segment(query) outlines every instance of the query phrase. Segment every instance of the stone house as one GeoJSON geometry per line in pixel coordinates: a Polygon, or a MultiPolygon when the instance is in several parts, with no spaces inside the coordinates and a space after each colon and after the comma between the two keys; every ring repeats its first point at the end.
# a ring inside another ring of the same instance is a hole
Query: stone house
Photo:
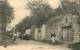
{"type": "Polygon", "coordinates": [[[53,29],[53,33],[56,33],[56,40],[60,42],[66,43],[67,42],[79,42],[80,40],[79,41],[80,37],[79,39],[80,30],[79,32],[80,28],[78,24],[77,25],[77,20],[78,16],[70,14],[66,15],[63,15],[57,16],[53,19],[50,20],[46,22],[46,34],[47,34],[45,38],[47,40],[49,40],[51,37],[51,32],[53,29]]]}

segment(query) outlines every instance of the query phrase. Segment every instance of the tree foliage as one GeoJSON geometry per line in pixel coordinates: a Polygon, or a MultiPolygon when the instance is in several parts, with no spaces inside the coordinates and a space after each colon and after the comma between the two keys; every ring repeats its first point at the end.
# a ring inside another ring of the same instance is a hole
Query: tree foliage
{"type": "Polygon", "coordinates": [[[16,29],[20,32],[23,32],[21,33],[25,32],[25,30],[30,28],[30,24],[29,26],[30,23],[28,15],[27,17],[23,19],[20,23],[16,25],[16,29]]]}
{"type": "Polygon", "coordinates": [[[73,1],[75,2],[72,2],[68,0],[63,0],[65,1],[61,1],[61,5],[55,10],[56,14],[60,15],[63,14],[68,14],[79,15],[79,12],[78,9],[79,11],[78,6],[77,2],[73,1]]]}
{"type": "Polygon", "coordinates": [[[13,16],[13,12],[14,12],[12,7],[11,7],[7,1],[0,1],[0,10],[1,8],[0,12],[1,16],[0,15],[1,21],[1,22],[4,26],[5,25],[9,22],[11,22],[11,21],[14,17],[13,16]]]}
{"type": "Polygon", "coordinates": [[[6,0],[2,1],[4,0],[0,0],[0,28],[1,26],[0,31],[0,43],[3,45],[9,45],[9,43],[11,43],[10,39],[6,31],[6,27],[8,22],[9,24],[14,17],[13,16],[13,9],[6,0]]]}
{"type": "Polygon", "coordinates": [[[44,2],[41,0],[35,0],[31,2],[27,2],[29,3],[27,5],[29,6],[27,6],[30,11],[31,9],[31,17],[33,22],[35,26],[39,27],[47,21],[45,20],[49,17],[54,17],[54,12],[52,8],[47,4],[49,3],[44,2]]]}

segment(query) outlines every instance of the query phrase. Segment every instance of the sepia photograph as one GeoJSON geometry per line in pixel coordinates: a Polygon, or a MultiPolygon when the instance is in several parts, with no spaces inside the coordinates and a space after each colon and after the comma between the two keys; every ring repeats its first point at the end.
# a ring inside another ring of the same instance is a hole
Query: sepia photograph
{"type": "Polygon", "coordinates": [[[0,0],[0,50],[80,50],[80,0],[0,0]]]}

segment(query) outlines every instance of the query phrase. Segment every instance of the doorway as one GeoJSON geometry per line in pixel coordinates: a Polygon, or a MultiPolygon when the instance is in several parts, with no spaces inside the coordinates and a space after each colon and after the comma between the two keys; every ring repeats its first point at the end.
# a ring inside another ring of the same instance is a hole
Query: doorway
{"type": "Polygon", "coordinates": [[[71,26],[64,26],[66,27],[62,27],[62,31],[63,37],[63,42],[69,42],[73,41],[73,37],[72,28],[71,26]]]}
{"type": "Polygon", "coordinates": [[[41,40],[41,28],[39,28],[38,33],[38,40],[41,40]]]}

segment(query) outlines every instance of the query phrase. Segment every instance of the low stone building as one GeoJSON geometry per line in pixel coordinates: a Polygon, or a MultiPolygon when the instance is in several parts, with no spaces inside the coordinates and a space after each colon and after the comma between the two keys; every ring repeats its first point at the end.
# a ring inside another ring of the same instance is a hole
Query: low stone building
{"type": "Polygon", "coordinates": [[[51,38],[51,31],[53,30],[52,34],[53,33],[56,33],[56,40],[60,42],[66,43],[67,42],[79,42],[80,37],[79,39],[80,30],[79,32],[80,28],[78,24],[77,25],[77,20],[78,16],[70,14],[66,15],[63,15],[57,16],[54,18],[46,22],[46,35],[45,39],[48,40],[51,38]]]}

